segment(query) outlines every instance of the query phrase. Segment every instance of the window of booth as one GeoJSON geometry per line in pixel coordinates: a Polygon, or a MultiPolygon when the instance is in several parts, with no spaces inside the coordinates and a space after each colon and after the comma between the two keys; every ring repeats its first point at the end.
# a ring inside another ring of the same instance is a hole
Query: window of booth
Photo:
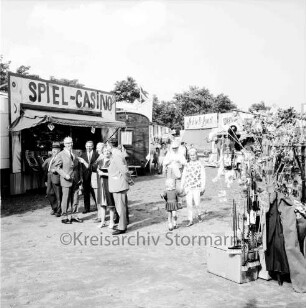
{"type": "Polygon", "coordinates": [[[47,124],[43,124],[32,128],[26,129],[22,131],[22,144],[24,150],[38,151],[43,150],[51,150],[52,142],[56,141],[61,143],[66,136],[72,136],[74,144],[73,147],[75,149],[80,149],[84,150],[86,141],[91,140],[93,141],[95,145],[102,140],[100,128],[96,128],[93,133],[91,127],[73,127],[61,125],[54,125],[54,129],[52,131],[48,128],[47,124]]]}
{"type": "MultiPolygon", "coordinates": [[[[44,161],[51,154],[52,142],[58,142],[62,143],[64,138],[68,136],[71,136],[74,142],[73,147],[75,154],[80,155],[85,149],[86,141],[91,140],[93,141],[95,145],[102,140],[101,129],[97,127],[94,131],[89,127],[73,127],[61,125],[54,125],[54,127],[51,131],[46,123],[38,126],[23,130],[21,135],[22,145],[22,155],[25,163],[24,167],[26,171],[39,171],[44,161]]],[[[61,144],[61,145],[63,149],[63,144],[61,144]]]]}
{"type": "Polygon", "coordinates": [[[121,140],[120,138],[121,142],[119,142],[123,145],[130,145],[131,147],[133,140],[133,132],[131,131],[121,131],[121,140]]]}

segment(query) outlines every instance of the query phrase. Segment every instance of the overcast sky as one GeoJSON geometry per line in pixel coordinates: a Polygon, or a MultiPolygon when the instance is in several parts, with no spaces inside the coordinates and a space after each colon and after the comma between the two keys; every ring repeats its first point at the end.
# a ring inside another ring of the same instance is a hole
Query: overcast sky
{"type": "Polygon", "coordinates": [[[160,100],[171,100],[174,94],[187,90],[191,85],[208,88],[214,95],[225,94],[242,109],[246,109],[253,103],[264,101],[269,105],[276,104],[282,107],[294,106],[299,111],[302,103],[306,103],[306,0],[240,0],[208,1],[204,0],[192,1],[122,1],[66,0],[58,1],[2,0],[1,9],[1,52],[4,56],[4,60],[12,60],[11,69],[15,70],[19,65],[31,65],[31,72],[48,79],[51,75],[60,78],[77,79],[88,87],[106,91],[112,90],[116,81],[125,79],[130,75],[151,94],[156,94],[160,100]]]}

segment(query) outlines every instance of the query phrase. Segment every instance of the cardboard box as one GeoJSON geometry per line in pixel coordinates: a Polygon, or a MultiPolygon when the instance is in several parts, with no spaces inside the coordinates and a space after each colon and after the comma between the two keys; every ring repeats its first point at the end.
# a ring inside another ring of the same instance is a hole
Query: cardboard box
{"type": "Polygon", "coordinates": [[[212,247],[208,247],[207,260],[207,268],[210,273],[217,275],[235,282],[240,284],[252,281],[255,281],[258,277],[258,273],[260,264],[259,261],[251,262],[248,263],[247,266],[242,266],[242,257],[241,250],[232,251],[226,248],[216,247],[210,246],[212,247]]]}

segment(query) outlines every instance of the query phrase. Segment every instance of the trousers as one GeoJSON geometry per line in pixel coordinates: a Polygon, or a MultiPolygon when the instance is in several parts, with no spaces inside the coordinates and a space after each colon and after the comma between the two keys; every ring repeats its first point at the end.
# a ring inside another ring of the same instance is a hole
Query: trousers
{"type": "Polygon", "coordinates": [[[127,190],[123,190],[125,191],[118,192],[114,192],[113,195],[117,212],[119,216],[118,230],[126,230],[128,222],[127,221],[127,202],[126,204],[127,198],[127,190]]]}
{"type": "Polygon", "coordinates": [[[46,194],[51,206],[52,210],[55,212],[60,213],[61,209],[61,186],[56,184],[52,183],[51,176],[51,174],[48,174],[47,179],[47,185],[46,194]]]}
{"type": "Polygon", "coordinates": [[[79,211],[79,201],[78,190],[78,186],[74,185],[70,187],[62,187],[62,198],[61,207],[63,219],[67,219],[66,218],[70,219],[74,216],[78,216],[77,215],[79,211]]]}
{"type": "Polygon", "coordinates": [[[199,215],[198,210],[200,203],[200,194],[201,190],[199,188],[195,188],[193,189],[189,189],[186,196],[186,200],[188,212],[188,217],[189,221],[192,221],[193,219],[193,203],[195,207],[198,215],[199,215]]]}

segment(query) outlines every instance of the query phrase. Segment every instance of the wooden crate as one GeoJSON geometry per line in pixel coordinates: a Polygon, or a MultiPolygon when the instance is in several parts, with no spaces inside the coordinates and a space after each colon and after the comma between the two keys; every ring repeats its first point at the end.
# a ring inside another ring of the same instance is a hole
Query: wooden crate
{"type": "Polygon", "coordinates": [[[253,262],[249,262],[247,266],[242,267],[242,258],[241,251],[235,251],[235,252],[223,247],[208,247],[207,262],[207,268],[210,273],[217,275],[235,282],[240,284],[245,283],[256,280],[258,276],[259,267],[260,265],[258,261],[253,262]]]}

